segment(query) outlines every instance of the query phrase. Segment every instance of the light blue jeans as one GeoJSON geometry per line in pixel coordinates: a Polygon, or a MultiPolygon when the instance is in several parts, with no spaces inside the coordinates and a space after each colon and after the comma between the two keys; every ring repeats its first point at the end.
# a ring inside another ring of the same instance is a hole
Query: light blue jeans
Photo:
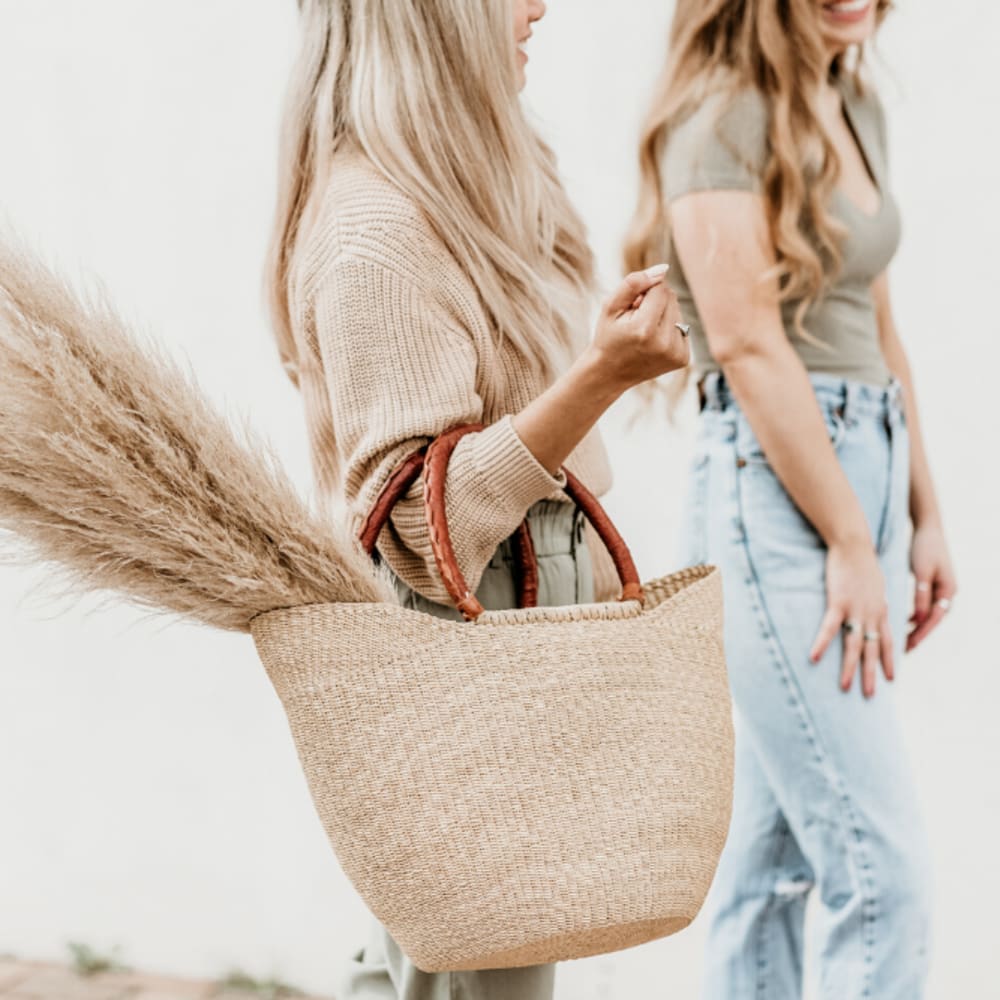
{"type": "MultiPolygon", "coordinates": [[[[349,953],[337,974],[334,993],[336,1000],[551,1000],[554,992],[556,964],[499,969],[428,972],[418,969],[387,930],[371,914],[366,945],[349,953]]],[[[526,514],[538,558],[538,606],[552,606],[593,602],[594,598],[593,565],[584,532],[584,514],[572,503],[546,499],[533,504],[526,514]]],[[[483,573],[476,595],[486,609],[508,609],[516,606],[516,584],[514,552],[510,539],[502,541],[483,573]]],[[[401,605],[442,618],[461,620],[461,615],[455,608],[431,602],[395,576],[394,583],[401,605]]]]}
{"type": "MultiPolygon", "coordinates": [[[[826,608],[824,543],[780,483],[720,372],[705,377],[699,436],[692,462],[682,537],[684,563],[710,562],[721,566],[724,582],[727,653],[736,719],[736,781],[732,827],[706,909],[710,923],[704,994],[706,1000],[788,1000],[802,996],[805,911],[810,894],[818,898],[811,944],[822,1000],[919,1000],[923,993],[929,951],[930,867],[924,829],[903,748],[893,688],[880,676],[875,698],[864,700],[857,682],[849,694],[840,691],[841,640],[835,640],[817,666],[807,658],[826,608]]],[[[813,372],[810,378],[839,460],[864,509],[886,581],[897,667],[901,662],[908,615],[909,441],[899,381],[893,379],[886,388],[813,372]]]]}

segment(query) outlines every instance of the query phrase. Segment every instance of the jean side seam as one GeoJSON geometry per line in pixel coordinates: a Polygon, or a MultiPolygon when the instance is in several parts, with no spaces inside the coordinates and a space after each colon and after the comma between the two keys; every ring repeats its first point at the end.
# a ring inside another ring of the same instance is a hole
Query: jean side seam
{"type": "MultiPolygon", "coordinates": [[[[766,1000],[769,983],[768,972],[769,963],[764,938],[769,925],[772,913],[776,908],[778,897],[776,892],[772,886],[768,891],[767,900],[761,912],[759,924],[755,939],[755,957],[756,977],[755,990],[756,1000],[766,1000]]],[[[777,841],[777,846],[772,857],[771,870],[777,869],[783,856],[791,831],[786,819],[782,819],[777,841]]]]}
{"type": "Polygon", "coordinates": [[[694,507],[691,528],[693,536],[692,545],[698,563],[708,562],[707,512],[707,498],[709,494],[709,476],[711,465],[710,457],[706,452],[695,471],[695,476],[693,486],[693,497],[694,507]]]}
{"type": "MultiPolygon", "coordinates": [[[[773,619],[767,609],[764,593],[750,550],[747,530],[743,515],[744,507],[738,472],[734,481],[735,527],[745,573],[744,582],[749,591],[751,606],[770,654],[771,663],[777,670],[791,706],[798,717],[800,727],[825,780],[836,795],[857,849],[854,863],[860,867],[856,872],[862,892],[861,905],[861,935],[864,965],[862,997],[870,998],[871,972],[874,956],[874,927],[876,906],[875,881],[870,858],[864,848],[863,833],[857,821],[845,780],[841,780],[821,742],[784,648],[780,643],[773,619]]],[[[734,446],[734,469],[736,458],[734,446]]]]}
{"type": "Polygon", "coordinates": [[[890,414],[886,413],[883,417],[883,425],[887,434],[889,451],[888,473],[884,498],[879,517],[876,539],[876,555],[881,558],[888,549],[892,534],[892,512],[895,501],[895,471],[898,443],[890,414]]]}
{"type": "Polygon", "coordinates": [[[757,929],[754,936],[755,944],[755,983],[754,990],[755,1000],[766,1000],[768,983],[768,962],[767,958],[765,936],[770,916],[776,901],[773,893],[769,893],[761,912],[757,929]]]}

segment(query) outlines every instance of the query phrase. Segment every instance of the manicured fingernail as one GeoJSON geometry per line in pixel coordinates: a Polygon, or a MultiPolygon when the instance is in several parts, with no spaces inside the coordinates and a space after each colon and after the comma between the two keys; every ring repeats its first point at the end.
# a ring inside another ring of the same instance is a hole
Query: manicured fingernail
{"type": "Polygon", "coordinates": [[[651,280],[660,279],[669,271],[670,267],[668,264],[658,264],[646,269],[645,273],[651,280]]]}

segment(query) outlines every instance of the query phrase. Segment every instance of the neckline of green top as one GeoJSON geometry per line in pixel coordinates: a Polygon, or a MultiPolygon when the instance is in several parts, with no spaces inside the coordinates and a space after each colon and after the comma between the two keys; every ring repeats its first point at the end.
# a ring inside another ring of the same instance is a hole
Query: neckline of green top
{"type": "Polygon", "coordinates": [[[862,131],[859,127],[852,106],[852,99],[847,87],[840,85],[839,90],[841,97],[841,112],[860,154],[862,160],[879,197],[879,203],[873,212],[868,212],[855,202],[838,184],[834,191],[836,196],[859,216],[868,221],[873,221],[879,218],[886,206],[886,195],[880,171],[876,168],[876,163],[866,145],[862,131]]]}

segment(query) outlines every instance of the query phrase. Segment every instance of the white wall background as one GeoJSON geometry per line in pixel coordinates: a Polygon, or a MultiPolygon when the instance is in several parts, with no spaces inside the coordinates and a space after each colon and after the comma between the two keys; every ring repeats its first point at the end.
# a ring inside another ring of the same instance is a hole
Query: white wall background
{"type": "MultiPolygon", "coordinates": [[[[363,939],[367,914],[329,850],[306,793],[280,711],[248,639],[150,620],[128,609],[50,601],[31,573],[0,572],[0,952],[58,958],[68,938],[111,949],[138,967],[213,976],[235,965],[323,990],[335,960],[363,939]]],[[[0,0],[0,211],[65,263],[103,276],[124,310],[191,357],[217,401],[246,412],[279,445],[304,493],[310,480],[300,402],[277,365],[260,303],[260,268],[272,208],[276,120],[294,38],[293,1],[0,0]]],[[[1000,523],[997,518],[998,223],[996,110],[1000,97],[1000,16],[993,0],[955,0],[948,4],[903,4],[882,37],[882,73],[892,126],[893,167],[906,233],[894,271],[895,308],[916,369],[930,448],[963,589],[948,625],[907,661],[900,690],[936,850],[939,903],[933,998],[994,996],[1000,866],[997,862],[1000,674],[996,640],[1000,523]]],[[[532,43],[528,99],[558,150],[570,188],[585,213],[608,280],[617,274],[617,248],[635,196],[634,140],[649,84],[660,63],[671,3],[651,1],[554,0],[532,43]]],[[[609,506],[631,540],[645,575],[668,569],[688,437],[652,420],[627,431],[625,402],[603,421],[618,476],[609,506]]],[[[560,1000],[636,1000],[697,995],[703,930],[696,926],[673,940],[559,967],[560,1000]]]]}

